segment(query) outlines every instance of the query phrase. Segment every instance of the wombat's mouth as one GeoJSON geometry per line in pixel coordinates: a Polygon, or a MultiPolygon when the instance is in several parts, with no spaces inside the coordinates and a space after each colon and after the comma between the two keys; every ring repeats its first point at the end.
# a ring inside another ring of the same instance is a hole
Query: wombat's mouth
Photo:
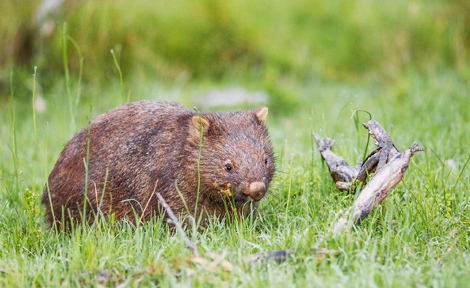
{"type": "Polygon", "coordinates": [[[214,187],[216,188],[218,193],[223,197],[221,198],[225,200],[223,201],[234,201],[237,206],[241,204],[244,204],[250,201],[259,202],[261,199],[256,200],[252,197],[251,197],[247,191],[240,191],[233,186],[229,183],[224,185],[218,185],[214,182],[214,187]]]}
{"type": "Polygon", "coordinates": [[[257,203],[261,201],[264,198],[265,194],[264,192],[262,196],[255,198],[253,197],[246,192],[245,191],[241,191],[237,193],[235,191],[235,195],[234,199],[237,205],[242,205],[250,202],[257,203]]]}
{"type": "Polygon", "coordinates": [[[263,185],[259,185],[260,182],[255,182],[255,185],[251,184],[248,189],[238,189],[230,183],[225,184],[223,185],[219,185],[216,183],[213,184],[214,186],[225,201],[234,201],[237,206],[252,201],[255,203],[260,201],[264,198],[265,192],[265,187],[263,182],[263,185]],[[253,189],[257,187],[256,185],[263,186],[258,189],[253,189]]]}

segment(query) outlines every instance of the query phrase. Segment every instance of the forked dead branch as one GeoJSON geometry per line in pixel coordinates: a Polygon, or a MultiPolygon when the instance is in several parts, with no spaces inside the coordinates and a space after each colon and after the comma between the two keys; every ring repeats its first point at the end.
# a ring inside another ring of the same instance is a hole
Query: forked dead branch
{"type": "MultiPolygon", "coordinates": [[[[375,141],[377,149],[370,153],[363,161],[358,163],[354,166],[350,166],[345,160],[331,151],[333,145],[336,140],[328,138],[321,138],[318,134],[312,133],[318,145],[317,147],[327,165],[331,175],[338,189],[347,191],[354,193],[359,186],[362,186],[362,190],[352,206],[339,221],[335,224],[333,229],[334,233],[341,233],[351,225],[359,225],[378,205],[382,203],[389,194],[397,185],[402,179],[408,167],[411,158],[415,152],[425,150],[415,142],[410,148],[403,152],[399,151],[393,143],[389,135],[376,120],[371,120],[363,125],[375,141]]],[[[253,262],[260,261],[273,260],[277,262],[282,262],[290,257],[294,250],[280,250],[278,251],[269,251],[250,255],[249,260],[253,262]]],[[[318,253],[313,249],[313,253],[318,253]]]]}
{"type": "Polygon", "coordinates": [[[367,176],[375,172],[377,172],[391,159],[400,152],[392,142],[388,134],[376,120],[371,120],[363,125],[375,141],[377,149],[373,151],[365,158],[363,162],[359,162],[355,166],[351,166],[342,158],[333,153],[331,150],[335,140],[328,138],[322,139],[318,134],[314,133],[313,134],[318,146],[317,146],[330,171],[330,174],[335,182],[338,189],[352,191],[353,193],[361,182],[363,186],[366,184],[367,176]]]}
{"type": "Polygon", "coordinates": [[[359,162],[356,166],[351,166],[343,159],[332,152],[331,149],[334,143],[333,139],[322,139],[315,132],[313,135],[317,142],[319,150],[329,169],[330,174],[335,182],[338,189],[353,192],[362,184],[363,189],[355,201],[352,207],[352,212],[348,211],[334,226],[334,231],[337,233],[341,232],[349,223],[360,224],[377,206],[383,202],[388,195],[402,179],[408,167],[411,158],[415,152],[424,150],[415,142],[410,148],[403,152],[399,151],[393,143],[389,135],[378,122],[372,119],[363,125],[375,141],[377,148],[365,158],[363,162],[359,162]],[[372,175],[374,173],[370,179],[368,182],[368,175],[372,175]],[[350,213],[352,213],[352,218],[348,218],[350,213]]]}

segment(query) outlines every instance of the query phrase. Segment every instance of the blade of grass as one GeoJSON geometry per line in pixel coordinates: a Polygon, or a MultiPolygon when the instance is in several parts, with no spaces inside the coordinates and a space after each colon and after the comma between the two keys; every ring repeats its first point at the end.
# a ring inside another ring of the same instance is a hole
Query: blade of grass
{"type": "Polygon", "coordinates": [[[194,107],[194,110],[198,113],[200,125],[200,138],[199,149],[197,165],[198,178],[198,182],[196,199],[195,208],[194,217],[197,218],[197,211],[198,201],[199,197],[201,180],[200,169],[200,162],[202,150],[203,130],[203,126],[200,113],[199,112],[197,109],[197,107],[194,107]]]}
{"type": "MultiPolygon", "coordinates": [[[[113,49],[110,50],[110,51],[112,55],[114,62],[119,74],[120,79],[121,95],[121,99],[122,105],[125,104],[124,97],[123,80],[122,72],[118,62],[116,58],[115,53],[113,49]]],[[[129,97],[130,99],[130,94],[129,97]]]]}
{"type": "MultiPolygon", "coordinates": [[[[446,165],[435,152],[434,150],[430,148],[430,149],[442,164],[445,168],[455,176],[456,176],[458,180],[462,183],[470,190],[470,188],[467,183],[466,183],[450,169],[446,166],[446,165]]],[[[468,164],[468,159],[467,162],[468,164]]],[[[462,171],[463,173],[463,170],[462,171]]],[[[445,193],[444,194],[445,196],[445,193]]]]}
{"type": "Polygon", "coordinates": [[[11,69],[10,72],[10,99],[11,97],[10,104],[10,110],[12,126],[13,140],[13,158],[15,167],[15,171],[17,186],[18,192],[20,188],[19,176],[18,161],[17,143],[17,139],[15,126],[15,112],[13,104],[14,100],[13,76],[13,69],[11,69]]]}
{"type": "Polygon", "coordinates": [[[454,194],[457,184],[462,175],[470,160],[470,154],[469,157],[463,167],[457,178],[459,178],[456,181],[452,190],[452,194],[454,194]]]}
{"type": "Polygon", "coordinates": [[[73,103],[71,90],[70,83],[70,77],[68,64],[67,47],[67,24],[65,21],[63,24],[62,35],[63,57],[64,72],[66,89],[69,101],[69,111],[71,118],[71,131],[75,131],[75,120],[73,103]]]}
{"type": "Polygon", "coordinates": [[[20,221],[23,227],[26,227],[23,222],[23,220],[22,220],[15,203],[14,203],[9,190],[3,178],[0,178],[1,179],[6,190],[10,200],[13,206],[15,211],[16,211],[18,218],[20,221]]]}
{"type": "MultiPolygon", "coordinates": [[[[369,116],[369,120],[372,120],[372,114],[365,110],[356,109],[353,113],[350,118],[350,123],[353,118],[353,117],[356,113],[357,112],[363,112],[368,114],[369,116]]],[[[366,145],[364,152],[363,158],[365,161],[365,159],[367,155],[367,151],[370,140],[370,135],[368,132],[368,137],[366,145]]],[[[357,117],[357,122],[359,121],[357,117]]]]}
{"type": "Polygon", "coordinates": [[[78,105],[80,101],[81,93],[81,84],[83,73],[83,66],[84,58],[83,56],[80,48],[74,39],[68,35],[65,35],[67,40],[69,40],[73,45],[76,50],[79,57],[79,73],[77,87],[77,94],[76,98],[74,111],[76,111],[78,107],[78,105]]]}

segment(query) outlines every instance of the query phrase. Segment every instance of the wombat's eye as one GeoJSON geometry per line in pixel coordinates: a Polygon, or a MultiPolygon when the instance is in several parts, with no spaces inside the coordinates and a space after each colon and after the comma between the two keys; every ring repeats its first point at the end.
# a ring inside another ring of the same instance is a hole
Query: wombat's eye
{"type": "Polygon", "coordinates": [[[225,169],[228,173],[229,172],[232,170],[232,166],[230,164],[226,164],[228,165],[225,165],[225,169]]]}
{"type": "Polygon", "coordinates": [[[268,159],[266,157],[264,162],[266,166],[268,163],[268,159]]]}

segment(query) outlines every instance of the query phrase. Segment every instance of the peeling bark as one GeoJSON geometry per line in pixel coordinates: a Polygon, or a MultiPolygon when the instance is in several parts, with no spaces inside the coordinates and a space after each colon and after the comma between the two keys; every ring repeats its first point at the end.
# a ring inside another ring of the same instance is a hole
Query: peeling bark
{"type": "Polygon", "coordinates": [[[331,175],[335,183],[339,181],[344,182],[349,182],[353,181],[360,170],[362,163],[358,163],[354,166],[350,166],[344,159],[337,155],[332,152],[331,149],[335,142],[335,139],[325,138],[320,138],[318,134],[312,133],[318,145],[317,147],[326,163],[329,169],[331,175]]]}
{"type": "MultiPolygon", "coordinates": [[[[352,207],[352,217],[351,222],[358,226],[379,204],[381,204],[389,194],[397,185],[402,179],[409,165],[410,159],[414,154],[416,152],[425,150],[415,142],[412,146],[403,153],[399,153],[394,157],[379,171],[374,174],[374,175],[361,192],[352,207]]],[[[349,215],[345,215],[334,225],[334,230],[337,234],[347,226],[349,215]]]]}

